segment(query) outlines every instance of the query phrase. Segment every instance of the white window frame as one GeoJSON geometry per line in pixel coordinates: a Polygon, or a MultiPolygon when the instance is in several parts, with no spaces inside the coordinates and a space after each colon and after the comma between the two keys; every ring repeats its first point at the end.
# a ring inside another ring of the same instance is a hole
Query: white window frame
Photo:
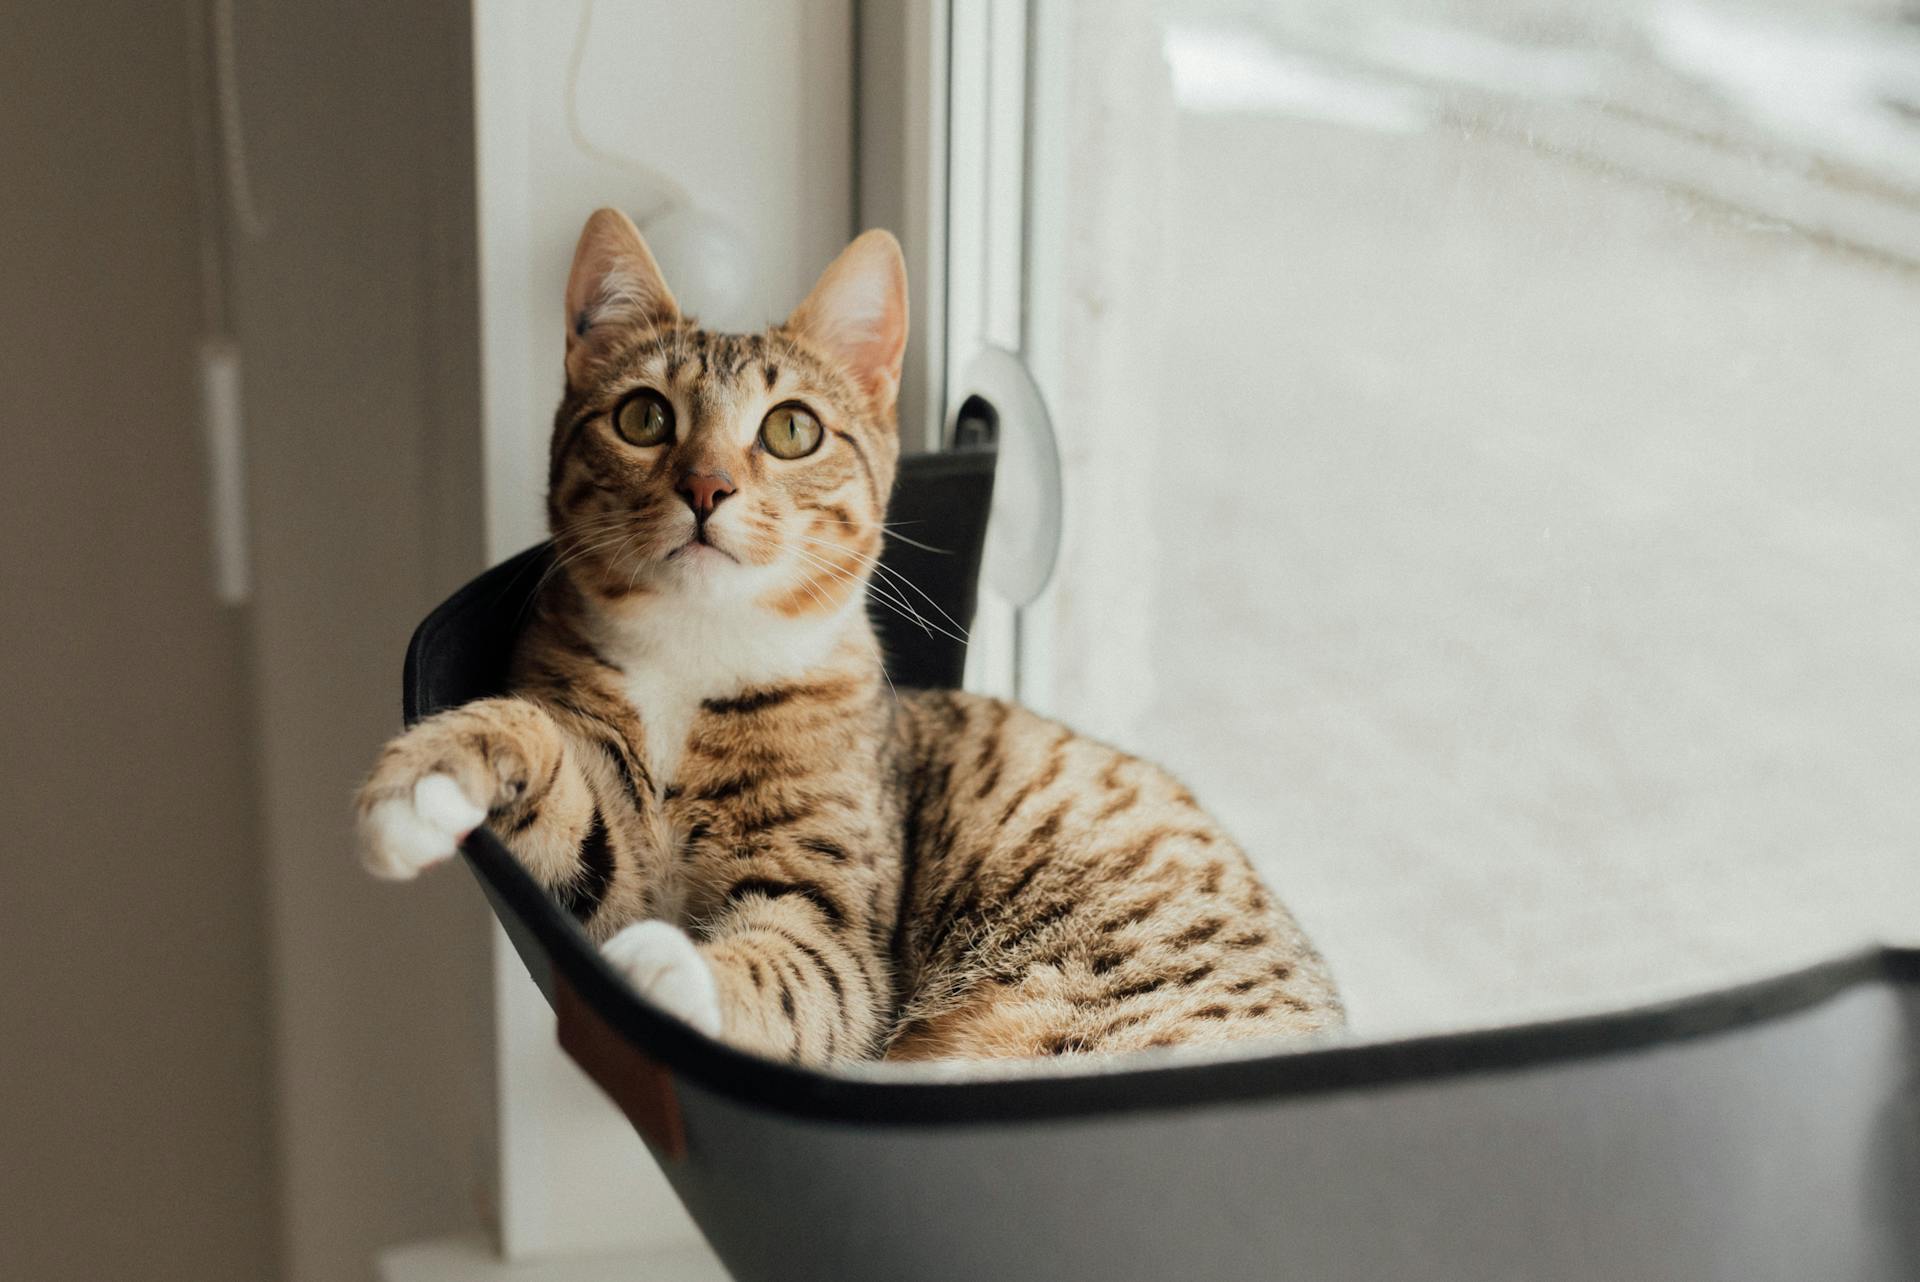
{"type": "MultiPolygon", "coordinates": [[[[985,0],[964,4],[865,0],[860,9],[861,213],[868,223],[890,226],[906,245],[917,308],[900,416],[907,449],[943,449],[967,389],[960,376],[984,348],[996,346],[1026,357],[1028,213],[1028,33],[1032,17],[1028,0],[985,0]]],[[[1020,694],[1021,613],[984,586],[970,636],[966,683],[969,689],[1011,697],[1020,694]]]]}

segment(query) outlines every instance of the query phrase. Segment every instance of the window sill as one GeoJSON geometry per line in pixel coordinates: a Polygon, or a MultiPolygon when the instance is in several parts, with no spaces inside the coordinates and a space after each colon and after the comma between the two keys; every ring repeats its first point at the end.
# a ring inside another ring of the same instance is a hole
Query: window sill
{"type": "Polygon", "coordinates": [[[397,1246],[382,1253],[377,1261],[378,1282],[729,1282],[728,1274],[704,1244],[606,1254],[560,1256],[516,1263],[500,1259],[491,1242],[477,1234],[397,1246]]]}

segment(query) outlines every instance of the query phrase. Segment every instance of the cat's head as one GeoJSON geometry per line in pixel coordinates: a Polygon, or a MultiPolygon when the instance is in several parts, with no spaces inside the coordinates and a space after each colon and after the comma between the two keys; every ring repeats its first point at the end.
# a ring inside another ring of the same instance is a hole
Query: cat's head
{"type": "Polygon", "coordinates": [[[621,212],[603,208],[587,220],[566,289],[566,393],[557,415],[550,457],[548,513],[558,557],[580,590],[612,610],[639,608],[665,597],[748,602],[787,619],[840,612],[859,591],[881,548],[885,507],[899,452],[895,407],[907,330],[906,276],[898,243],[885,231],[868,231],[842,252],[787,321],[759,334],[714,334],[682,314],[638,230],[621,212]]]}

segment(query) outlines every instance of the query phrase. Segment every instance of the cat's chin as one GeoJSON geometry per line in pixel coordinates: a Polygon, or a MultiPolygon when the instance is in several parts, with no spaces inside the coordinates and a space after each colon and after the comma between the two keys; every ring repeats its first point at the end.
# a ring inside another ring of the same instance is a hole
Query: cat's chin
{"type": "Polygon", "coordinates": [[[735,554],[711,542],[694,540],[673,549],[656,563],[655,582],[673,593],[686,597],[718,601],[755,593],[758,578],[753,567],[746,564],[735,554]]]}

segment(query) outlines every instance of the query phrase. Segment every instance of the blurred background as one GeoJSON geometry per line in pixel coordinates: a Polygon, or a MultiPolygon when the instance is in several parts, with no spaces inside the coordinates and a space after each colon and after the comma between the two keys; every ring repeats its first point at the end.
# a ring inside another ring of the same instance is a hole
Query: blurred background
{"type": "Polygon", "coordinates": [[[1174,766],[1241,837],[1332,959],[1361,1037],[1482,1025],[1657,999],[1920,931],[1920,678],[1909,656],[1920,627],[1920,7],[1906,0],[787,0],[282,4],[256,0],[76,0],[0,12],[0,382],[4,773],[9,854],[0,877],[0,1278],[710,1278],[714,1267],[628,1129],[552,1047],[551,1022],[463,876],[376,886],[351,861],[347,803],[377,744],[399,726],[399,663],[413,623],[460,581],[539,537],[544,441],[560,375],[560,287],[579,222],[601,203],[636,216],[680,296],[715,326],[778,319],[854,230],[884,224],[906,242],[916,301],[901,427],[909,448],[938,448],[982,349],[1013,351],[1049,405],[1065,483],[1057,561],[1042,592],[989,601],[976,628],[974,680],[1174,766]]]}

